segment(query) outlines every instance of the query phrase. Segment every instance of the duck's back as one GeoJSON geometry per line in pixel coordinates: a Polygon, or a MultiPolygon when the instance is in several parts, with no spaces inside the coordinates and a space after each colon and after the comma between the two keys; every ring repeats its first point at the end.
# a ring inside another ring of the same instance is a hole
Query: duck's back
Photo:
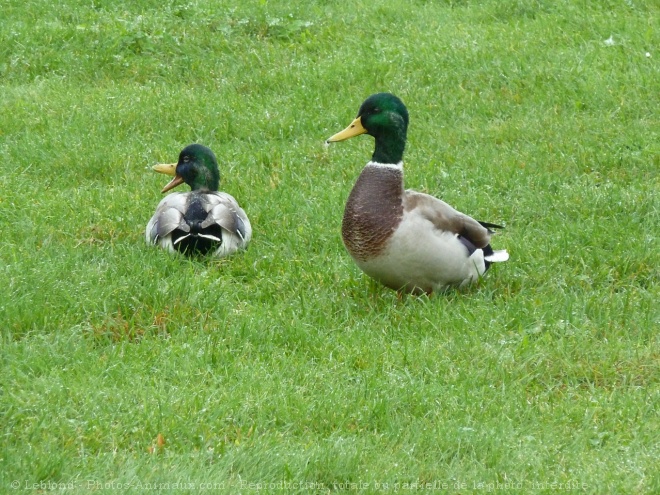
{"type": "Polygon", "coordinates": [[[251,227],[246,215],[232,196],[221,192],[204,192],[192,191],[187,193],[178,193],[170,194],[160,202],[154,215],[147,226],[146,233],[147,242],[159,245],[171,251],[177,251],[188,254],[206,254],[211,253],[215,256],[224,256],[230,254],[238,249],[246,247],[251,237],[251,227]]]}

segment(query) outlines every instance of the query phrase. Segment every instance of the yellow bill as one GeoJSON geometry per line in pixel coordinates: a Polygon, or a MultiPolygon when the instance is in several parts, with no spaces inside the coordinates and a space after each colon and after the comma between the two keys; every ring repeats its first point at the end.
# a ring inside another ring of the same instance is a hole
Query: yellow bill
{"type": "Polygon", "coordinates": [[[153,166],[152,169],[157,172],[167,175],[174,176],[176,175],[176,169],[177,163],[173,163],[169,164],[158,164],[153,166]]]}
{"type": "Polygon", "coordinates": [[[184,179],[181,176],[177,175],[161,190],[161,193],[164,193],[183,183],[184,183],[184,179]]]}
{"type": "Polygon", "coordinates": [[[367,131],[362,125],[361,121],[361,117],[357,117],[348,127],[327,139],[327,143],[333,142],[337,142],[345,140],[350,138],[356,136],[366,133],[367,131]]]}
{"type": "Polygon", "coordinates": [[[174,178],[162,189],[161,193],[164,193],[183,183],[184,181],[182,177],[176,174],[176,169],[177,163],[172,163],[170,164],[158,164],[153,166],[152,169],[157,172],[167,175],[174,176],[174,178]]]}

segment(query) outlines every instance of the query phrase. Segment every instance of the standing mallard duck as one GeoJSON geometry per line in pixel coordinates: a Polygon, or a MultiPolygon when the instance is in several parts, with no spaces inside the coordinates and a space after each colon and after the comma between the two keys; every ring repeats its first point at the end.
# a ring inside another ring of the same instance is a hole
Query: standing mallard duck
{"type": "Polygon", "coordinates": [[[162,190],[162,194],[185,182],[192,188],[190,192],[171,194],[162,199],[146,228],[146,241],[150,244],[155,244],[171,252],[177,251],[189,254],[209,254],[218,257],[226,256],[240,249],[246,248],[251,238],[252,229],[248,218],[243,210],[231,195],[218,191],[220,177],[216,157],[210,149],[202,145],[192,144],[183,149],[176,164],[159,164],[152,168],[158,172],[175,176],[162,190]]]}
{"type": "Polygon", "coordinates": [[[400,99],[390,93],[379,93],[371,96],[363,102],[354,121],[345,129],[329,138],[326,142],[337,142],[365,133],[375,137],[375,150],[371,159],[361,173],[348,198],[342,224],[342,237],[347,250],[358,265],[366,274],[392,289],[416,293],[440,291],[453,286],[463,287],[477,280],[488,268],[491,262],[507,261],[507,251],[493,251],[489,244],[492,233],[491,228],[501,228],[496,225],[477,221],[457,211],[443,201],[426,194],[404,189],[402,158],[405,146],[409,118],[407,109],[400,99]]]}

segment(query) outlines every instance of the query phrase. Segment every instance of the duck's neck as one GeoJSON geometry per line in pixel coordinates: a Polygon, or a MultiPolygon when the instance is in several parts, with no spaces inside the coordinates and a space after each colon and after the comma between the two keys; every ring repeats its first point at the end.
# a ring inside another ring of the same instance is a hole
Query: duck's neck
{"type": "Polygon", "coordinates": [[[217,191],[219,187],[219,178],[213,175],[205,169],[201,169],[205,171],[197,176],[193,182],[189,184],[192,191],[199,192],[207,193],[213,191],[217,191]]]}
{"type": "Polygon", "coordinates": [[[196,162],[192,164],[178,165],[177,172],[183,177],[185,181],[190,187],[192,191],[202,192],[217,191],[219,187],[219,182],[220,178],[217,166],[212,163],[208,163],[200,164],[196,162]]]}
{"type": "Polygon", "coordinates": [[[407,130],[406,126],[397,126],[381,131],[375,136],[375,148],[371,161],[376,163],[387,164],[397,164],[402,162],[407,136],[407,130]]]}
{"type": "Polygon", "coordinates": [[[404,192],[403,183],[403,163],[391,164],[371,161],[364,168],[350,194],[345,209],[342,226],[342,234],[344,242],[349,252],[358,259],[366,259],[380,253],[386,241],[397,226],[403,214],[402,196],[404,192]]]}

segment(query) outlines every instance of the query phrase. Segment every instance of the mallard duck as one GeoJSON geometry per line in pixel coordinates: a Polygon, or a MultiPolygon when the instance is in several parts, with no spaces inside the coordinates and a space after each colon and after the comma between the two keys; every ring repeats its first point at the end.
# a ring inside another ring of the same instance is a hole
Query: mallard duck
{"type": "Polygon", "coordinates": [[[366,274],[390,288],[403,292],[428,293],[444,290],[453,286],[462,287],[472,283],[485,273],[491,263],[507,261],[509,255],[505,250],[494,251],[489,244],[493,229],[501,226],[475,220],[434,197],[411,190],[404,190],[403,163],[402,159],[406,143],[409,118],[407,109],[399,98],[389,93],[378,93],[367,98],[362,104],[355,119],[348,127],[328,139],[327,143],[342,141],[366,133],[375,138],[375,150],[371,159],[362,171],[348,198],[342,222],[342,238],[349,254],[366,274]]]}
{"type": "Polygon", "coordinates": [[[154,171],[175,176],[161,191],[164,193],[185,182],[191,187],[191,191],[170,194],[160,201],[155,213],[146,226],[146,241],[150,244],[155,244],[171,252],[177,251],[189,254],[211,254],[217,257],[226,256],[246,247],[251,239],[252,231],[248,217],[233,197],[227,193],[218,191],[220,177],[216,157],[210,149],[200,144],[192,144],[182,149],[177,164],[161,164],[153,166],[154,171]]]}

